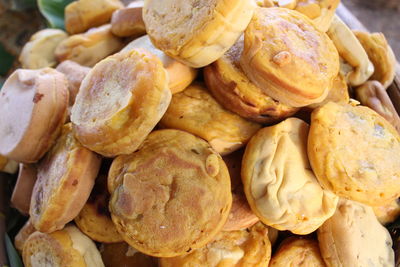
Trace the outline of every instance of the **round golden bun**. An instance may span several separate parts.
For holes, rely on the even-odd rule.
[[[242,266],[251,267],[267,267],[271,256],[271,245],[268,239],[268,228],[262,224],[258,223],[248,229],[239,231],[222,232],[218,234],[214,240],[205,246],[196,250],[190,254],[172,258],[160,258],[160,267],[181,267],[198,266],[217,267],[221,266],[228,267],[238,267]]]
[[[165,112],[170,102],[171,93],[168,87],[168,76],[160,61],[157,57],[143,49],[133,49],[127,52],[118,53],[103,60],[90,71],[83,81],[71,112],[71,118],[77,139],[86,147],[106,157],[112,157],[123,154],[128,154],[135,151],[159,121]]]
[[[228,1],[220,0],[205,0],[201,1],[193,0],[172,0],[168,1],[162,0],[146,0],[143,10],[143,19],[145,23],[147,32],[155,46],[170,56],[189,66],[197,68],[203,67],[213,62],[223,55],[236,41],[246,28],[252,17],[255,6],[254,0],[232,0]]]
[[[163,64],[163,66],[167,71],[169,75],[169,88],[172,94],[180,92],[190,85],[197,75],[197,70],[179,62],[173,59],[160,50],[154,47],[149,38],[148,35],[145,35],[132,41],[125,47],[120,51],[123,52],[128,51],[132,49],[139,48],[145,49],[159,58]]]
[[[271,259],[269,267],[285,267],[289,266],[298,267],[324,267],[326,266],[321,256],[319,246],[317,241],[311,239],[305,238],[293,237],[289,237],[280,244],[279,248],[276,252]]]
[[[242,179],[246,196],[253,211],[260,219],[264,223],[279,230],[288,230],[296,234],[308,234],[314,231],[324,223],[335,211],[338,199],[333,193],[322,189],[311,169],[307,154],[307,139],[309,127],[304,121],[296,118],[290,118],[278,124],[261,129],[250,141],[247,146],[242,161]]]
[[[400,193],[398,189],[400,185],[400,150],[400,136],[394,127],[376,112],[367,107],[330,102],[312,112],[311,125],[308,140],[308,153],[313,171],[323,187],[339,196],[373,206],[382,205],[398,197]]]
[[[125,242],[120,243],[106,244],[101,244],[100,251],[105,267],[158,267],[158,260],[155,258],[148,255],[142,253],[131,247]]]
[[[93,187],[100,165],[101,160],[99,156],[91,151],[85,148],[76,140],[72,131],[71,124],[66,124],[62,129],[61,135],[52,148],[40,162],[38,168],[37,180],[32,193],[30,209],[31,222],[38,231],[49,233],[63,228],[65,224],[71,221],[77,216],[87,200]]]
[[[138,1],[134,1],[130,3],[127,7],[116,11],[112,14],[111,23],[111,30],[114,35],[121,37],[131,37],[135,38],[146,34],[146,30],[142,16],[142,9],[145,1],[140,0]]]
[[[66,6],[65,11],[65,27],[68,33],[73,34],[81,33],[93,27],[100,26],[110,21],[112,15],[114,11],[123,8],[123,4],[118,0],[77,0],[79,1],[74,1]]]
[[[111,33],[111,25],[107,24],[96,28],[92,28],[84,33],[72,35],[60,42],[55,51],[55,55],[58,61],[61,62],[66,60],[70,60],[84,66],[91,67],[106,57],[120,50],[123,46],[122,40]]]
[[[70,225],[63,229],[49,234],[38,232],[36,232],[30,235],[24,246],[22,255],[24,264],[27,267],[41,267],[46,266],[69,267],[105,267],[100,254],[94,242],[83,234],[74,226]]]
[[[258,87],[250,81],[243,71],[240,65],[240,59],[243,49],[244,42],[242,36],[222,57],[204,69],[204,76],[207,86],[217,101],[227,109],[245,118],[256,122],[265,123],[272,123],[293,115],[298,109],[280,103],[266,94]]]
[[[26,163],[32,163],[38,161],[50,148],[59,134],[67,114],[68,98],[67,80],[63,74],[51,68],[46,68],[38,70],[28,70],[18,69],[9,76],[2,88],[0,98],[0,154],[16,161]]]
[[[300,107],[319,102],[325,99],[339,70],[339,57],[335,46],[326,34],[318,30],[310,19],[298,12],[284,8],[257,8],[251,21],[244,34],[244,47],[241,59],[241,67],[252,82],[258,86],[261,90],[274,99],[289,106]]]
[[[55,29],[45,29],[39,31],[32,35],[30,39],[24,46],[19,57],[19,61],[21,62],[22,68],[27,69],[39,69],[47,67],[54,67],[57,63],[55,56],[55,50],[59,43],[67,38],[68,36],[63,30]]]
[[[207,142],[195,136],[185,132],[176,130],[159,130],[151,133],[139,149],[131,155],[117,157],[113,162],[108,177],[108,187],[111,192],[110,209],[112,219],[121,235],[127,243],[136,249],[146,254],[159,257],[171,257],[186,254],[193,250],[201,247],[210,242],[222,228],[227,219],[232,202],[229,174],[225,164],[219,155],[211,148]]]
[[[166,112],[161,120],[161,126],[166,128],[177,129],[191,133],[205,139],[219,154],[224,155],[228,154],[236,150],[245,145],[248,141],[261,127],[259,124],[245,120],[245,119],[225,109],[215,100],[202,84],[194,83],[187,88],[182,92],[173,95],[171,102]]]
[[[394,253],[392,247],[392,240],[388,231],[379,223],[374,214],[372,208],[350,200],[340,199],[336,213],[318,229],[318,237],[321,254],[327,266],[373,266],[390,267],[394,266]]]

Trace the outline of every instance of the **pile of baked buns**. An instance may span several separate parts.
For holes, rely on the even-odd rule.
[[[383,34],[351,31],[335,13],[340,0],[156,0],[134,1],[125,7],[119,0],[77,0],[65,8],[65,30],[45,29],[37,32],[24,47],[20,57],[22,67],[9,76],[0,93],[0,168],[14,173],[19,162],[18,180],[12,196],[12,205],[30,218],[15,239],[15,245],[21,253],[25,266],[112,266],[174,266],[395,266],[392,240],[384,225],[394,221],[400,213],[400,119],[386,91],[394,80],[396,59]]]

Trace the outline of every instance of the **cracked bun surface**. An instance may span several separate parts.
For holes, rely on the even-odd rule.
[[[145,23],[147,32],[155,46],[170,56],[192,67],[198,68],[206,66],[216,60],[226,52],[236,41],[243,32],[250,21],[256,6],[253,0],[232,0],[228,1],[222,0],[146,0],[143,11],[143,19]]]
[[[308,142],[308,153],[313,171],[323,187],[339,196],[373,206],[384,205],[399,196],[400,178],[400,135],[391,124],[370,108],[362,106],[354,106],[347,104],[339,104],[330,102],[312,112],[310,130]]]
[[[91,151],[83,147],[75,138],[73,134],[71,124],[67,124],[63,127],[61,135],[55,144],[38,165],[38,170],[37,179],[32,193],[30,210],[31,222],[38,231],[49,233],[63,228],[67,223],[71,221],[77,216],[87,200],[93,187],[100,165],[101,160],[99,156]]]
[[[67,115],[68,100],[69,94],[68,95],[67,80],[63,74],[51,68],[46,68],[38,70],[28,70],[18,69],[9,76],[2,88],[0,96],[0,154],[19,162],[28,163],[32,163],[38,161],[50,148],[58,136]]]
[[[248,141],[262,126],[254,122],[248,121],[241,117],[225,109],[217,102],[203,85],[198,83],[194,83],[187,88],[182,92],[173,95],[171,103],[166,112],[161,120],[161,125],[166,128],[183,130],[198,136],[208,141],[215,150],[222,155],[228,154],[236,150],[245,145]]]
[[[98,63],[88,74],[83,81],[71,112],[71,118],[77,139],[85,146],[94,151],[107,157],[112,157],[123,154],[128,154],[134,152],[156,125],[164,114],[170,102],[171,93],[168,87],[168,76],[160,61],[157,57],[143,49],[132,49],[132,50],[115,54]]]
[[[136,249],[146,254],[159,257],[172,257],[186,254],[193,250],[201,247],[210,242],[222,228],[227,219],[232,202],[229,174],[226,166],[222,159],[210,146],[207,142],[186,132],[175,130],[159,130],[151,133],[137,151],[129,155],[118,156],[113,162],[108,177],[109,189],[112,193],[110,203],[110,208],[112,219],[121,235],[127,243]]]
[[[301,107],[314,103],[321,102],[326,97],[339,70],[339,56],[333,43],[325,33],[316,29],[312,21],[301,13],[284,8],[256,8],[254,15],[244,34],[244,47],[241,59],[241,67],[250,80],[268,95],[284,104],[295,107]]]
[[[189,254],[172,258],[160,258],[160,267],[185,267],[198,266],[217,267],[221,266],[226,267],[267,267],[271,256],[271,244],[268,238],[268,228],[262,224],[259,223],[245,230],[225,232],[220,232],[212,242],[201,248]]]
[[[246,148],[242,163],[242,178],[246,197],[254,213],[266,224],[279,230],[288,230],[296,234],[308,234],[314,231],[323,224],[325,220],[332,216],[336,208],[338,197],[329,191],[322,189],[312,171],[307,155],[307,139],[309,128],[308,124],[297,118],[290,118],[278,124],[261,129],[257,134],[253,136]]]
[[[222,57],[204,69],[204,76],[207,86],[217,101],[227,109],[247,119],[261,123],[273,123],[292,115],[299,109],[282,104],[273,99],[253,83],[249,79],[244,73],[240,64],[240,58],[243,51],[244,40],[242,36]]]

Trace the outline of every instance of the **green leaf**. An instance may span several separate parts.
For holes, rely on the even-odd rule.
[[[72,2],[74,1],[72,0],[37,0],[39,9],[42,14],[47,20],[49,24],[50,27],[55,28],[64,29],[64,10],[67,5]]]
[[[7,253],[9,261],[10,267],[23,267],[23,265],[19,255],[14,246],[8,234],[6,234],[5,237],[5,241]]]
[[[7,74],[8,70],[12,67],[14,59],[14,57],[9,53],[5,50],[4,46],[0,43],[0,75],[3,76]]]

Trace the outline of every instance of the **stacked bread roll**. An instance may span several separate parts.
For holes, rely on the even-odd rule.
[[[394,266],[394,256],[391,237],[383,224],[394,221],[400,213],[400,119],[386,92],[394,77],[395,58],[383,35],[351,31],[335,14],[338,0],[257,1],[253,0],[156,0],[134,1],[125,7],[119,0],[77,0],[66,7],[65,16],[66,32],[47,29],[35,34],[25,47],[20,59],[23,67],[9,76],[0,94],[0,166],[2,170],[10,160],[20,163],[18,180],[12,199],[13,205],[30,218],[14,240],[26,266],[211,266]]]

